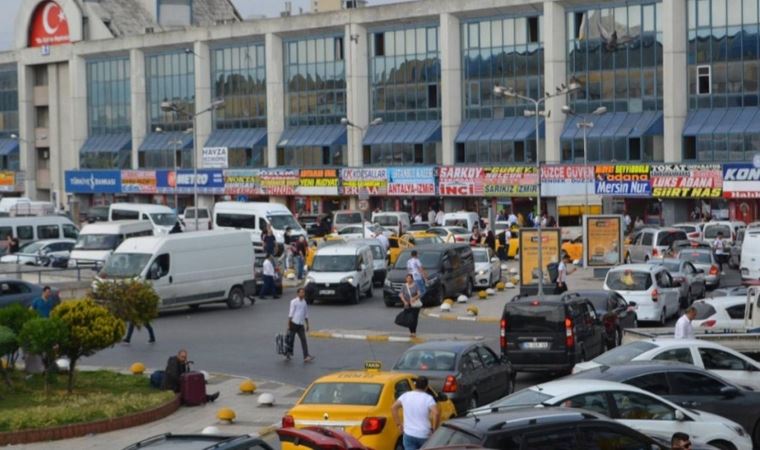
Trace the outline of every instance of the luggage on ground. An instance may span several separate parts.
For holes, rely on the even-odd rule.
[[[203,373],[192,371],[184,373],[180,377],[180,390],[182,403],[188,406],[195,406],[205,404],[206,400],[206,392],[205,379]]]

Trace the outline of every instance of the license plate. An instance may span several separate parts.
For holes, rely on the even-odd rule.
[[[319,293],[321,295],[333,295],[335,294],[335,290],[320,290]]]
[[[521,344],[521,348],[529,350],[546,349],[550,348],[549,347],[549,343],[547,342],[525,342]]]
[[[345,427],[339,426],[327,426],[324,428],[330,429],[328,430],[339,431],[345,431]]]

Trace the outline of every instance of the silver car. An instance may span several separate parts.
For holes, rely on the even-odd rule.
[[[475,266],[475,275],[474,286],[477,288],[487,288],[492,287],[501,280],[501,262],[490,247],[475,247],[472,249]]]
[[[698,270],[704,271],[704,275],[706,287],[711,289],[716,288],[720,285],[720,281],[721,275],[718,264],[711,249],[697,248],[689,249],[681,250],[678,255],[678,259],[691,262]]]
[[[645,263],[651,260],[663,259],[667,250],[673,242],[681,240],[687,240],[687,235],[685,231],[675,228],[649,228],[644,228],[636,235],[635,239],[628,248],[625,258],[625,263]]]
[[[706,289],[705,276],[703,271],[697,268],[690,262],[685,260],[679,259],[666,258],[661,261],[651,261],[650,263],[661,265],[668,270],[673,280],[680,282],[679,297],[680,307],[685,308],[691,304],[695,300],[704,298],[706,294]]]

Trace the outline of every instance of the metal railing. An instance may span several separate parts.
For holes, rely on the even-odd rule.
[[[23,279],[26,281],[30,281],[34,280],[36,275],[36,282],[39,284],[55,282],[50,278],[61,278],[61,281],[91,281],[101,266],[65,268],[57,268],[4,264],[0,266],[0,278],[8,278]]]

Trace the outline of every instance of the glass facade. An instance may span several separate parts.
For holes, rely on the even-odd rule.
[[[288,41],[284,42],[286,114],[286,123],[288,127],[339,124],[341,118],[346,116],[346,89],[344,51],[344,40],[341,34],[332,36],[312,38]]]
[[[663,94],[662,83],[662,60],[663,56],[661,3],[648,2],[632,3],[570,11],[567,15],[568,51],[568,78],[574,77],[584,86],[569,103],[578,114],[589,113],[602,105],[610,112],[638,113],[644,111],[661,111]],[[635,139],[619,137],[589,138],[588,161],[650,161],[655,159],[653,138]],[[584,152],[582,139],[562,140],[562,161],[582,161]]]
[[[483,164],[518,163],[535,163],[536,159],[536,148],[535,139],[521,141],[487,141],[460,143],[456,144],[455,162],[460,163]]]
[[[292,167],[314,167],[337,166],[343,166],[347,164],[347,157],[344,146],[338,146],[320,147],[315,146],[293,147],[277,147],[277,166]]]
[[[0,68],[0,137],[9,139],[11,134],[18,133],[19,127],[18,100],[18,76],[16,66],[9,66]],[[0,169],[19,171],[19,152],[17,151],[11,154],[0,157]]]
[[[440,157],[437,156],[437,147],[435,143],[427,143],[423,144],[381,144],[369,146],[364,146],[363,151],[364,164],[368,166],[393,166],[414,164],[425,165],[432,165],[440,163]]]

